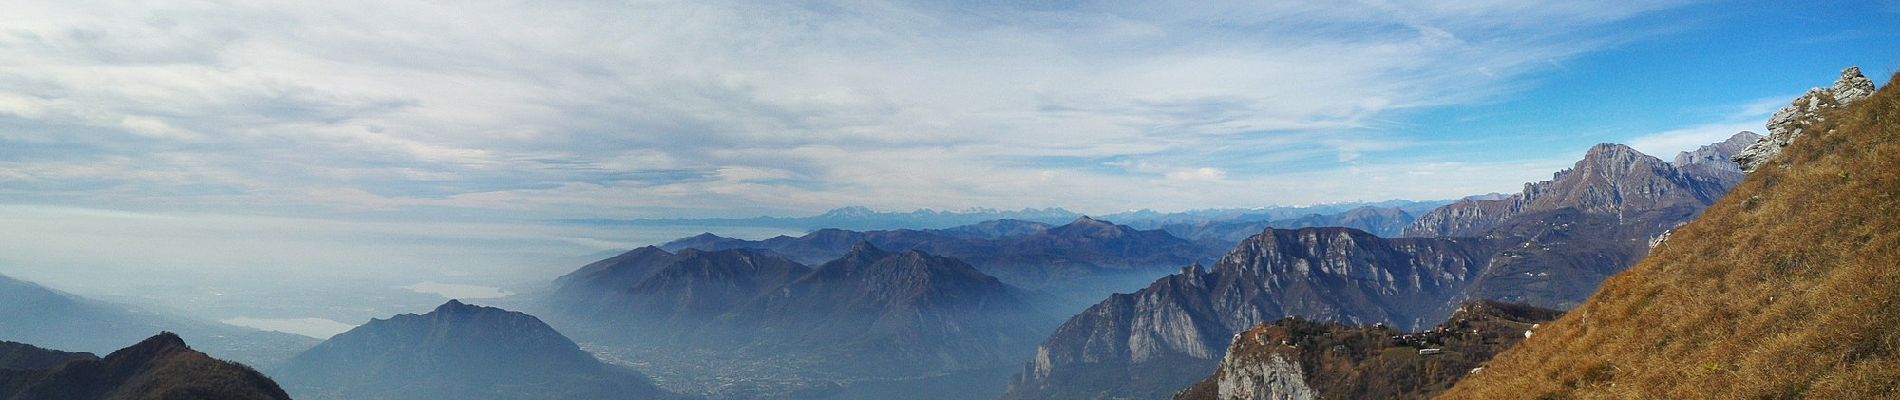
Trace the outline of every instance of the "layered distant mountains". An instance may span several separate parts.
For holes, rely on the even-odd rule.
[[[8,340],[53,348],[103,353],[150,336],[153,332],[170,331],[197,342],[211,354],[262,367],[270,367],[315,344],[318,340],[298,335],[264,331],[162,314],[132,306],[86,299],[27,282],[0,275],[0,322],[0,340]]]
[[[1567,309],[1589,295],[1601,281],[1641,259],[1669,230],[1696,217],[1724,194],[1740,172],[1727,168],[1676,166],[1621,145],[1603,144],[1592,148],[1573,168],[1556,173],[1552,180],[1527,184],[1525,192],[1499,199],[1467,199],[1429,212],[1405,230],[1411,238],[1389,239],[1346,228],[1269,229],[1245,241],[1206,271],[1195,269],[1161,279],[1144,290],[1114,296],[1072,318],[1046,340],[1004,398],[1163,397],[1212,371],[1232,334],[1261,323],[1291,316],[1359,324],[1381,323],[1412,330],[1446,318],[1462,301],[1494,299]],[[1735,146],[1716,145],[1685,157],[1698,163],[1724,161]],[[1754,134],[1744,132],[1730,142],[1744,141]]]
[[[298,356],[275,372],[300,399],[528,399],[532,398],[593,399],[672,399],[680,396],[658,389],[642,374],[623,367],[605,364],[534,316],[495,308],[471,305],[452,300],[425,314],[401,314],[388,319],[377,319],[328,340]]]
[[[659,246],[666,251],[754,249],[811,265],[842,257],[860,242],[897,252],[915,250],[939,256],[955,258],[1011,285],[1056,296],[1061,304],[1053,307],[1065,310],[1078,309],[1113,292],[1127,290],[1198,261],[1211,260],[1226,250],[1190,241],[1159,230],[1142,230],[1084,216],[1060,226],[1017,220],[1002,220],[948,229],[868,231],[864,232],[825,228],[799,237],[782,236],[759,241],[725,238],[707,234],[673,241]]]
[[[703,352],[729,358],[771,360],[816,373],[852,377],[913,377],[953,371],[1007,365],[1027,354],[1056,319],[1033,308],[1026,292],[987,275],[962,261],[917,250],[887,251],[867,241],[860,241],[838,257],[812,268],[773,253],[744,248],[707,251],[688,248],[676,253],[653,247],[639,249],[585,267],[557,281],[558,289],[546,297],[544,307],[577,334],[596,341],[626,347]]]
[[[185,399],[204,400],[289,400],[289,396],[271,379],[244,365],[214,359],[187,346],[179,336],[166,332],[114,352],[102,359],[88,353],[70,353],[54,351],[17,343],[0,342],[0,399],[25,400],[51,400]]]
[[[761,227],[800,230],[837,229],[858,230],[937,229],[976,224],[997,220],[1017,220],[1057,225],[1084,215],[1060,208],[1004,210],[978,208],[960,211],[919,210],[908,212],[882,212],[859,206],[835,208],[819,215],[803,217],[626,219],[579,219],[561,221],[575,224],[605,226]],[[1140,229],[1154,229],[1173,224],[1194,224],[1208,222],[1265,221],[1297,219],[1313,215],[1332,215],[1367,207],[1399,210],[1416,215],[1447,203],[1443,201],[1388,200],[1376,202],[1352,202],[1318,205],[1196,210],[1177,212],[1160,212],[1149,210],[1131,211],[1098,216],[1104,219],[1119,221]]]

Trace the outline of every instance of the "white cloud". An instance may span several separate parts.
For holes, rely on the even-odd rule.
[[[1657,132],[1641,134],[1628,139],[1625,143],[1643,153],[1667,160],[1680,152],[1693,150],[1702,146],[1723,141],[1742,131],[1748,131],[1763,135],[1768,134],[1764,124],[1773,113],[1786,105],[1799,95],[1771,96],[1728,107],[1729,111],[1714,121]]]
[[[1170,172],[1165,175],[1167,179],[1173,181],[1196,181],[1217,182],[1225,179],[1227,175],[1225,171],[1215,168],[1203,167],[1189,170],[1185,170]]]
[[[1765,134],[1765,130],[1760,122],[1742,122],[1738,123],[1714,123],[1687,127],[1644,135],[1632,139],[1626,144],[1639,151],[1666,160],[1670,159],[1680,152],[1693,150],[1701,146],[1723,141],[1739,132],[1748,131]]]
[[[1517,88],[1513,79],[1620,40],[1605,25],[1676,4],[1662,2],[1610,7],[1509,2],[1367,2],[1339,5],[1233,3],[943,6],[930,3],[848,3],[822,7],[692,2],[594,3],[473,2],[454,5],[373,1],[226,4],[109,2],[23,4],[0,17],[0,56],[10,67],[0,78],[0,117],[10,121],[0,141],[60,144],[29,159],[0,162],[0,177],[36,185],[0,187],[0,202],[40,202],[116,208],[333,212],[435,208],[506,210],[537,217],[756,213],[819,210],[852,203],[892,209],[1051,206],[1101,210],[1308,202],[1364,195],[1350,188],[1274,191],[1262,180],[1380,166],[1368,156],[1416,145],[1405,137],[1378,132],[1393,111],[1487,100]],[[1150,165],[1103,170],[1101,160],[1139,160]],[[1384,191],[1395,197],[1422,197],[1440,190]]]

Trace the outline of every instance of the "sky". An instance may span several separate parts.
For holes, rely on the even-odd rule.
[[[801,216],[847,205],[883,210],[1056,207],[1097,214],[1138,209],[1175,210],[1403,199],[1428,200],[1516,190],[1571,164],[1596,142],[1620,142],[1662,158],[1760,126],[1777,107],[1855,64],[1883,86],[1900,63],[1900,1],[1629,2],[1437,1],[1255,2],[929,1],[743,2],[709,1],[429,2],[344,0],[319,2],[123,1],[27,1],[0,12],[0,219],[11,224],[0,265],[56,280],[70,266],[163,264],[238,271],[258,265],[518,265],[549,254],[584,255],[652,239],[541,223],[558,219]]]

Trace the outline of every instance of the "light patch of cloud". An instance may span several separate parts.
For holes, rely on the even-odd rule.
[[[1626,144],[1640,152],[1667,160],[1680,152],[1693,150],[1699,147],[1723,141],[1741,131],[1765,132],[1760,123],[1742,122],[1740,123],[1716,123],[1692,126],[1644,135],[1632,139]]]
[[[1728,107],[1728,111],[1714,121],[1657,132],[1641,134],[1628,139],[1625,143],[1638,151],[1667,160],[1679,152],[1690,151],[1705,145],[1723,141],[1743,130],[1766,135],[1765,124],[1771,114],[1785,106],[1797,95],[1767,97]]]
[[[1227,177],[1227,173],[1221,169],[1208,167],[1201,167],[1188,170],[1173,171],[1166,174],[1166,179],[1173,181],[1192,181],[1215,182],[1222,181]]]

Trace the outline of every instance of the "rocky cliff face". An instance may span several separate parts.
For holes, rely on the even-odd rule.
[[[1785,148],[1806,132],[1809,127],[1822,121],[1822,114],[1826,111],[1840,108],[1868,97],[1875,92],[1875,84],[1861,73],[1858,67],[1849,67],[1841,73],[1840,78],[1829,88],[1813,88],[1790,104],[1774,113],[1767,125],[1769,136],[1749,146],[1732,158],[1745,171],[1752,171],[1772,160]]]
[[[1224,358],[1216,378],[1216,391],[1218,399],[1277,400],[1305,400],[1318,398],[1314,390],[1305,383],[1306,378],[1298,363],[1288,361],[1288,357],[1281,353],[1270,351],[1241,351]],[[1267,345],[1248,342],[1247,347]]]
[[[1735,134],[1723,142],[1702,146],[1695,150],[1679,153],[1671,163],[1680,170],[1691,173],[1722,178],[1726,187],[1732,187],[1738,183],[1743,175],[1742,167],[1731,159],[1751,145],[1761,140],[1764,137],[1754,132],[1744,131]]]
[[[1467,374],[1482,372],[1481,364],[1525,338],[1525,332],[1560,315],[1558,311],[1489,301],[1464,304],[1446,321],[1429,331],[1405,333],[1383,327],[1355,326],[1290,319],[1264,324],[1235,335],[1225,358],[1212,376],[1174,395],[1176,400],[1249,400],[1337,398],[1370,399],[1425,399],[1442,392]]]
[[[1494,251],[1492,242],[1476,239],[1383,239],[1361,231],[1343,228],[1310,228],[1295,230],[1269,230],[1245,241],[1208,271],[1194,266],[1134,293],[1116,295],[1072,318],[1046,340],[1004,398],[1065,398],[1097,393],[1136,398],[1161,397],[1204,376],[1217,362],[1233,332],[1289,315],[1331,320],[1416,326],[1443,318],[1453,308],[1444,302],[1464,289]]]
[[[191,349],[176,335],[166,332],[110,354],[101,360],[87,356],[46,369],[28,370],[0,369],[0,399],[34,400],[41,399],[84,400],[152,399],[255,400],[289,400],[289,396],[271,379],[245,366],[215,359]]]

